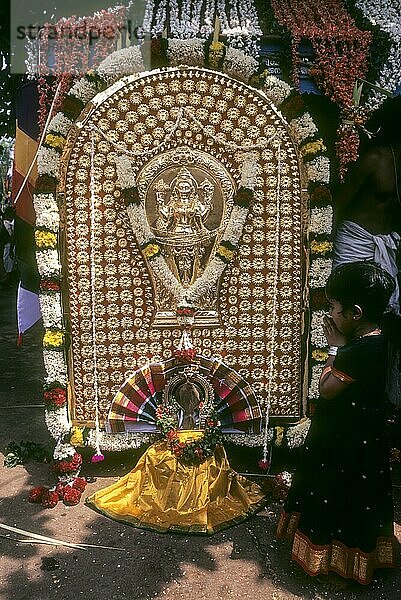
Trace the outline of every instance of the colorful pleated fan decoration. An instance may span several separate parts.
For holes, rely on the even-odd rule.
[[[151,364],[136,371],[126,381],[114,397],[110,410],[106,427],[107,431],[114,433],[123,432],[156,432],[156,408],[162,400],[164,389],[171,378],[182,373],[186,365],[175,357],[162,362]],[[246,381],[235,371],[217,359],[208,359],[198,355],[193,364],[197,366],[199,374],[207,379],[214,389],[215,395],[215,408],[223,433],[249,433],[256,434],[261,432],[262,424],[262,411],[255,393]]]

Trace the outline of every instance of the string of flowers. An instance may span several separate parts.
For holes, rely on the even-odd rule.
[[[39,104],[38,123],[42,130],[52,97],[57,86],[61,81],[62,86],[56,109],[60,106],[67,90],[76,77],[92,68],[97,68],[100,63],[115,50],[117,36],[119,31],[124,27],[127,11],[126,5],[99,11],[92,16],[82,17],[71,16],[62,18],[54,24],[45,22],[36,39],[27,44],[27,65],[29,78],[38,78]],[[55,76],[53,82],[48,76]]]
[[[243,50],[255,58],[259,55],[258,42],[263,33],[259,25],[258,14],[253,0],[235,0],[229,3],[224,0],[200,0],[196,2],[192,0],[161,0],[157,4],[152,0],[147,0],[142,25],[139,29],[138,37],[142,39],[147,36],[158,37],[168,29],[169,37],[180,39],[195,38],[199,37],[205,39],[213,33],[216,14],[219,18],[221,23],[221,34],[227,37],[230,46]]]
[[[96,247],[96,241],[95,234],[96,228],[95,217],[96,203],[94,162],[95,146],[95,138],[93,130],[91,136],[91,148],[90,179],[90,197],[91,201],[90,208],[90,275],[91,297],[91,322],[92,326],[93,366],[94,399],[95,407],[95,421],[96,443],[96,449],[95,453],[92,457],[92,462],[99,462],[104,460],[104,455],[101,453],[99,435],[100,431],[99,418],[99,401],[98,374],[96,332],[96,290],[95,286],[96,272],[96,259],[95,255]]]
[[[310,235],[311,269],[310,304],[312,314],[325,308],[324,283],[331,269],[331,244],[329,234],[332,219],[330,190],[328,186],[330,175],[330,164],[321,143],[309,144],[319,139],[318,131],[299,94],[286,83],[271,75],[260,77],[260,67],[249,79],[262,89],[261,93],[279,109],[289,125],[291,134],[299,147],[306,146],[303,159],[311,209],[311,231]],[[44,349],[44,359],[46,371],[46,384],[49,388],[46,398],[46,424],[52,436],[56,439],[69,437],[72,430],[66,403],[67,366],[63,352]],[[57,232],[55,223],[59,220],[56,200],[52,193],[59,178],[60,160],[60,149],[52,148],[49,138],[49,148],[44,148],[39,160],[38,192],[35,197],[38,204],[36,211],[37,215],[42,214],[46,223],[51,222],[55,228],[43,226]],[[37,252],[38,265],[41,276],[41,294],[54,295],[55,303],[60,302],[60,266],[57,249],[45,249]],[[140,447],[144,443],[151,443],[156,438],[148,434],[113,434],[100,431],[98,436],[94,430],[90,430],[84,442],[95,449],[97,440],[103,449],[115,451]],[[96,88],[89,88],[94,95],[109,84],[127,75],[127,52],[117,51],[100,64]],[[84,106],[82,100],[69,93],[71,101],[63,103],[63,110],[56,114],[50,122],[49,129],[56,136],[67,137],[70,128]],[[320,372],[326,350],[314,343],[317,339],[314,333],[309,365],[311,370],[309,393],[311,399],[317,397],[316,374]],[[263,435],[226,434],[223,439],[239,445],[258,446],[263,445]],[[182,40],[182,44],[188,48],[188,56],[197,45],[191,40]],[[135,64],[134,73],[140,72],[143,61],[137,61],[138,52],[131,64]],[[193,65],[196,66],[195,55],[200,59],[199,67],[204,66],[204,55],[195,52]],[[268,428],[268,443],[275,439],[275,428]],[[222,257],[232,249],[222,247]],[[314,318],[312,332],[319,326]],[[181,290],[177,287],[176,298],[180,297]],[[157,256],[153,263],[154,270],[158,261]],[[46,303],[46,310],[50,310],[51,303]],[[302,436],[296,436],[297,441],[302,442]],[[93,74],[86,74],[85,79],[93,77]],[[168,40],[169,45],[175,40]]]
[[[389,36],[391,45],[384,64],[375,85],[388,90],[394,93],[401,85],[401,72],[400,68],[401,60],[401,4],[399,0],[356,0],[355,6],[360,9],[365,17],[375,26],[377,26]],[[386,97],[383,93],[370,87],[370,93],[364,105],[365,110],[369,114],[378,109]]]
[[[43,397],[45,408],[45,419],[48,430],[57,443],[54,452],[52,470],[58,475],[59,483],[51,488],[42,486],[32,489],[29,495],[29,501],[39,503],[46,508],[53,508],[61,500],[68,506],[78,504],[87,481],[79,475],[82,462],[82,457],[70,443],[65,443],[65,437],[69,433],[71,425],[68,414],[67,399],[67,371],[64,353],[65,339],[62,310],[60,282],[60,266],[58,254],[59,211],[54,194],[34,194],[34,207],[36,215],[36,226],[35,235],[38,270],[41,277],[39,299],[45,332],[43,337],[44,363],[46,373]]]
[[[371,40],[371,32],[359,30],[340,0],[329,0],[323,4],[318,0],[272,0],[271,4],[278,22],[290,30],[292,38],[293,72],[294,82],[298,82],[297,68],[298,64],[298,49],[302,38],[310,39],[315,55],[315,66],[308,72],[314,77],[326,95],[341,108],[343,120],[337,131],[336,149],[340,164],[339,169],[340,179],[344,176],[349,163],[357,159],[359,146],[358,124],[363,123],[366,117],[361,111],[356,110],[354,103],[354,89],[358,78],[364,78],[368,67],[368,56]]]
[[[277,149],[277,176],[276,199],[276,213],[274,237],[275,243],[274,270],[274,275],[272,295],[273,301],[272,313],[271,332],[270,336],[271,344],[267,382],[267,394],[265,420],[263,451],[263,456],[261,461],[259,461],[259,466],[265,470],[270,469],[270,461],[268,461],[268,441],[269,419],[269,413],[270,409],[273,383],[274,365],[274,344],[277,314],[277,304],[278,282],[279,267],[280,245],[280,197],[281,175],[281,146],[279,145]]]

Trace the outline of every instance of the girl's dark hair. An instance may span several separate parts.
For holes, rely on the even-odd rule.
[[[371,320],[379,320],[387,308],[389,300],[395,289],[395,281],[393,277],[379,265],[372,261],[359,261],[340,265],[331,273],[326,284],[326,295],[329,299],[336,300],[341,304],[344,309],[351,309],[357,304],[362,310],[364,318]]]

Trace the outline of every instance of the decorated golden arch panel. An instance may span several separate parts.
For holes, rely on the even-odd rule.
[[[262,93],[223,75],[202,69],[182,68],[129,77],[96,97],[70,135],[68,151],[65,155],[64,246],[68,303],[65,308],[70,336],[69,364],[73,419],[79,423],[94,421],[97,397],[101,420],[105,420],[114,395],[133,371],[146,364],[169,359],[177,349],[182,331],[177,321],[177,303],[188,301],[197,308],[191,339],[201,355],[223,359],[224,363],[239,372],[263,401],[271,401],[271,415],[294,417],[299,416],[303,377],[302,337],[304,284],[303,245],[304,228],[299,167],[296,150],[284,121]],[[248,209],[240,209],[234,200],[251,167],[255,181],[253,198]],[[128,165],[134,175],[139,201],[134,210],[126,206],[124,190],[124,168]],[[216,255],[225,259],[224,268],[217,269]]]

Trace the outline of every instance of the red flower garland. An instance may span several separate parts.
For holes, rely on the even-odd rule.
[[[60,387],[56,387],[51,389],[44,392],[44,401],[46,405],[46,408],[52,408],[52,407],[56,408],[63,407],[66,402],[66,390]]]
[[[82,463],[82,455],[76,452],[70,461],[65,460],[55,461],[53,464],[53,470],[60,475],[65,475],[74,473],[78,471]]]
[[[53,488],[49,488],[42,486],[35,487],[29,492],[28,501],[32,503],[40,503],[45,508],[54,508],[60,500],[67,506],[77,505],[80,501],[82,494],[86,487],[87,483],[86,479],[83,477],[77,477],[68,482],[60,482]]]
[[[77,505],[79,502],[81,498],[81,491],[71,486],[66,486],[65,490],[64,491],[63,501],[65,505],[70,506]]]
[[[54,114],[58,111],[68,90],[72,85],[76,77],[86,72],[91,68],[96,69],[103,60],[116,49],[117,32],[123,29],[126,16],[127,7],[123,6],[112,12],[103,9],[91,16],[78,18],[74,15],[61,18],[56,24],[46,23],[41,30],[39,41],[39,55],[42,59],[38,67],[39,77],[38,81],[39,99],[39,110],[38,119],[41,132],[42,131],[53,97],[60,81],[62,85],[54,109]],[[52,52],[54,61],[51,72],[47,62]],[[45,78],[50,75],[55,75],[54,80],[49,81]],[[91,47],[93,51],[91,56]]]
[[[337,130],[338,140],[336,148],[340,163],[340,178],[345,174],[347,163],[357,160],[359,147],[359,137],[357,129],[359,114],[352,116],[354,87],[357,79],[364,77],[368,67],[368,57],[371,41],[371,33],[357,28],[354,21],[340,0],[327,0],[323,3],[319,0],[271,0],[271,4],[277,20],[282,25],[288,28],[292,35],[292,50],[294,70],[294,81],[298,81],[297,67],[299,45],[303,37],[311,41],[315,55],[315,67],[309,71],[321,86],[325,94],[343,110],[343,122]]]

